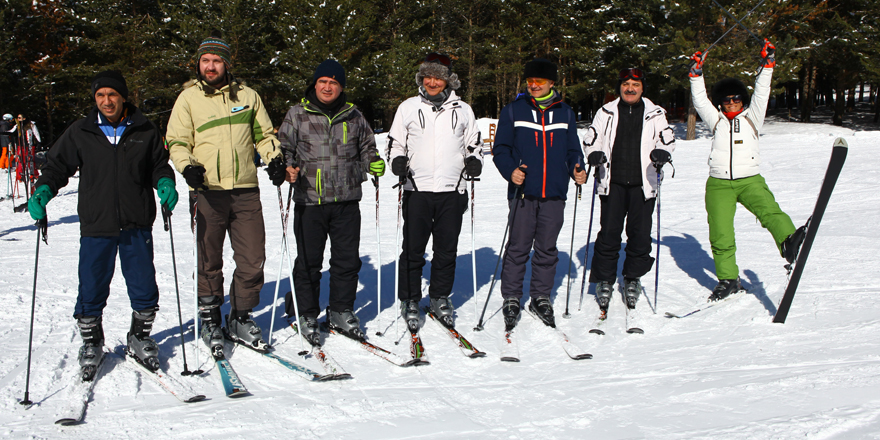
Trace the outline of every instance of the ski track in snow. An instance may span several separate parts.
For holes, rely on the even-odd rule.
[[[185,204],[179,204],[172,220],[190,369],[204,368],[203,378],[184,378],[169,238],[158,218],[153,230],[161,309],[153,326],[163,369],[209,397],[206,401],[184,405],[149,380],[111,360],[97,384],[83,424],[64,428],[53,424],[78,369],[76,357],[80,340],[71,315],[76,296],[79,226],[76,211],[77,177],[48,205],[49,245],[41,244],[30,388],[31,409],[18,405],[24,393],[36,230],[27,214],[14,214],[7,199],[0,210],[0,289],[6,297],[6,319],[0,321],[0,334],[5,348],[0,363],[0,436],[11,438],[135,438],[171,436],[176,439],[229,438],[514,439],[589,436],[593,438],[825,439],[880,438],[880,316],[877,219],[880,202],[880,133],[816,124],[785,123],[770,117],[761,135],[762,173],[781,206],[799,226],[811,213],[835,137],[843,136],[850,145],[849,155],[823,221],[786,325],[770,323],[787,280],[783,265],[770,236],[741,205],[735,220],[739,266],[748,295],[683,319],[666,319],[662,313],[691,311],[706,298],[716,283],[703,202],[710,138],[678,142],[674,155],[675,177],[662,185],[660,271],[657,314],[652,314],[643,296],[639,303],[645,335],[625,334],[624,304],[616,290],[602,336],[587,333],[598,310],[591,288],[586,289],[582,310],[577,312],[592,185],[589,181],[578,209],[569,319],[563,320],[574,188],[571,184],[565,222],[560,233],[554,302],[559,327],[594,358],[575,362],[567,357],[557,339],[536,320],[523,315],[518,330],[521,363],[499,362],[501,286],[495,285],[483,332],[472,331],[477,319],[471,279],[470,212],[464,215],[453,294],[458,330],[488,356],[469,360],[435,324],[424,323],[421,334],[431,366],[398,368],[334,335],[326,338],[325,350],[355,379],[322,383],[308,382],[240,347],[229,358],[253,396],[230,400],[224,396],[216,368],[204,349],[196,366],[192,330],[192,238]],[[377,262],[374,191],[367,181],[362,202],[361,277],[356,307],[371,341],[408,358],[407,338],[397,345],[397,309],[393,292],[397,194],[388,176],[381,180],[381,262]],[[476,187],[477,307],[485,300],[507,218],[506,185],[487,156],[482,180]],[[276,190],[260,171],[267,240],[266,282],[255,318],[267,335],[281,249]],[[103,322],[108,346],[121,345],[130,324],[130,308],[118,264]],[[284,330],[283,299],[277,299],[274,339],[279,353],[321,372],[317,360],[298,358],[299,341]],[[382,267],[382,313],[376,317],[376,264]],[[227,241],[224,265],[227,287],[235,264]],[[649,301],[654,302],[654,271],[642,278]],[[329,245],[322,282],[322,306],[327,304]],[[178,192],[186,194],[185,181],[177,176]],[[278,296],[291,289],[285,276]],[[590,243],[598,231],[598,205]],[[490,120],[480,120],[484,132]]]

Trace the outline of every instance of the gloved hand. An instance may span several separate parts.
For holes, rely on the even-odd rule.
[[[657,148],[657,149],[652,150],[649,157],[655,169],[659,172],[663,165],[671,161],[671,155],[668,151],[661,149]]]
[[[45,208],[49,201],[54,197],[49,186],[44,184],[36,188],[35,191],[27,203],[27,208],[33,220],[40,220],[46,218],[46,212]]]
[[[701,52],[699,50],[693,54],[691,58],[694,62],[689,71],[689,77],[698,77],[702,76],[702,71],[703,57]]]
[[[208,188],[204,183],[204,177],[206,170],[203,166],[197,165],[198,166],[189,165],[184,168],[182,173],[187,183],[191,188],[196,189],[200,189],[207,190]]]
[[[369,169],[370,173],[378,177],[384,176],[385,170],[385,163],[383,159],[377,154],[377,156],[373,158],[369,165]]]
[[[283,162],[281,156],[277,156],[272,160],[270,161],[267,167],[266,171],[270,179],[275,186],[280,186],[285,180],[287,176],[287,172],[286,167]]]
[[[471,156],[466,159],[465,160],[464,164],[467,175],[473,178],[480,176],[482,169],[482,163],[477,157]]]
[[[606,163],[607,159],[604,152],[600,151],[595,151],[590,153],[587,159],[589,165],[593,167]]]
[[[406,175],[408,170],[408,160],[406,156],[397,156],[392,161],[392,173],[397,176],[402,177]]]
[[[766,39],[764,41],[764,45],[761,51],[761,56],[763,60],[763,68],[775,68],[775,46]]]
[[[167,177],[164,177],[159,179],[157,186],[157,193],[159,197],[160,205],[164,205],[169,211],[173,211],[178,201],[178,193],[176,189],[174,180]]]

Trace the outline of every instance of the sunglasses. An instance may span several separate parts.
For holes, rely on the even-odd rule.
[[[731,96],[725,97],[721,100],[723,104],[735,103],[738,104],[742,102],[742,97],[739,95],[734,95],[736,96]]]
[[[637,68],[628,68],[620,71],[619,74],[619,80],[624,81],[628,79],[632,79],[641,81],[644,80],[644,73],[641,69]]]
[[[537,85],[542,86],[547,84],[549,80],[548,79],[540,78],[527,78],[526,81],[528,85]]]
[[[441,64],[447,67],[451,67],[451,59],[446,55],[435,53],[430,53],[425,57],[425,62],[433,62]]]

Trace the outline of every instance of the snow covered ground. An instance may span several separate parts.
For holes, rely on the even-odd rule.
[[[98,382],[83,425],[65,427],[53,425],[77,368],[76,354],[80,341],[71,315],[76,295],[79,226],[76,212],[77,178],[49,204],[49,244],[40,247],[30,397],[36,404],[28,410],[18,404],[24,392],[36,229],[27,214],[13,214],[9,199],[0,210],[0,282],[5,308],[0,324],[0,436],[11,438],[401,438],[712,438],[735,439],[790,438],[880,438],[880,306],[878,265],[880,197],[880,133],[822,125],[781,122],[771,117],[761,137],[762,172],[781,205],[797,224],[805,222],[813,207],[835,136],[843,136],[850,145],[849,156],[831,201],[786,325],[770,323],[787,278],[771,237],[742,206],[736,218],[738,259],[748,296],[684,319],[665,319],[663,311],[686,312],[707,298],[715,282],[703,201],[709,142],[704,125],[696,141],[679,141],[674,156],[675,178],[663,182],[661,207],[660,283],[656,316],[649,311],[654,299],[653,270],[643,279],[648,295],[638,303],[645,317],[645,335],[625,334],[622,302],[615,293],[605,337],[587,333],[597,307],[589,288],[578,312],[581,270],[586,249],[590,196],[587,190],[578,207],[570,320],[563,319],[575,188],[572,184],[562,233],[554,299],[559,326],[595,357],[591,360],[572,361],[536,321],[524,315],[519,328],[521,363],[500,363],[500,293],[497,285],[488,307],[486,331],[471,331],[488,290],[506,222],[505,184],[489,159],[476,191],[476,258],[478,289],[475,299],[471,283],[470,214],[465,215],[453,298],[459,330],[489,356],[481,359],[466,359],[434,323],[426,323],[422,335],[432,365],[415,368],[398,368],[336,337],[327,337],[325,347],[355,380],[312,384],[242,348],[233,353],[230,360],[253,395],[235,400],[224,397],[215,366],[201,353],[202,378],[181,378],[209,397],[205,402],[184,404],[130,370],[112,363]],[[373,342],[407,356],[406,344],[395,346],[394,272],[396,197],[390,176],[381,181],[381,262],[378,258],[372,185],[365,183],[361,251],[363,263],[357,311]],[[176,375],[183,370],[169,237],[158,220],[153,230],[161,309],[154,327],[164,370]],[[281,231],[276,191],[261,172],[262,195],[268,234],[266,281],[255,320],[267,331],[280,254]],[[174,238],[185,320],[192,324],[192,242],[184,203],[175,210]],[[103,322],[108,345],[121,345],[131,318],[122,275],[117,272]],[[295,359],[300,343],[284,330],[283,301],[279,298],[275,326],[276,350]],[[377,317],[377,267],[382,271],[381,312]],[[227,285],[234,265],[229,250],[225,253]],[[189,369],[195,368],[193,345],[187,342]],[[327,275],[325,271],[321,302],[327,302]],[[285,279],[279,288],[282,294],[291,288]],[[314,358],[302,361],[319,370]],[[590,242],[599,229],[595,221]],[[182,178],[177,190],[186,192]]]

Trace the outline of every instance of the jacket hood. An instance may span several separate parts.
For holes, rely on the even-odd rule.
[[[727,78],[717,82],[713,87],[711,93],[713,105],[718,108],[722,103],[723,98],[730,95],[739,95],[743,97],[743,107],[749,107],[751,97],[747,88],[743,82],[734,78]]]

